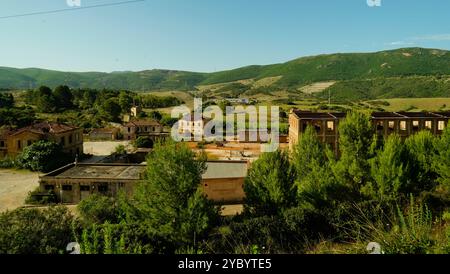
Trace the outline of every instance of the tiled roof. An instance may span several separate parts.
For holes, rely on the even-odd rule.
[[[21,128],[9,134],[11,135],[15,135],[19,134],[23,132],[32,132],[38,134],[57,134],[66,132],[78,129],[78,127],[72,126],[66,124],[53,122],[40,122],[42,123],[37,123],[27,127]]]
[[[153,120],[133,120],[124,125],[124,126],[128,127],[139,126],[160,126],[160,125],[157,121]]]

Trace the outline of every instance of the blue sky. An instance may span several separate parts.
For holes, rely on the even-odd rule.
[[[366,0],[149,0],[141,2],[39,15],[0,19],[0,66],[23,67],[36,67],[69,71],[106,71],[141,70],[158,68],[209,72],[234,68],[254,64],[266,64],[283,62],[302,56],[339,52],[367,52],[404,47],[420,47],[450,49],[450,0],[381,0],[381,7],[369,7]],[[69,8],[65,0],[1,0],[0,5],[0,17],[20,14]],[[125,1],[121,0],[81,0],[81,7]]]

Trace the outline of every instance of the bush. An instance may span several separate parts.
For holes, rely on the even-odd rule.
[[[134,141],[134,146],[138,148],[153,148],[153,140],[152,140],[148,137],[141,137],[143,136],[139,137]]]
[[[35,142],[31,145],[24,148],[22,152],[19,156],[19,161],[22,166],[33,171],[50,172],[48,171],[54,170],[70,162],[71,158],[68,154],[63,153],[60,145],[54,142],[43,140]]]
[[[12,211],[5,212],[0,214],[0,254],[63,254],[68,243],[73,242],[72,231],[72,227],[74,220],[73,216],[66,207],[51,207],[45,210],[33,209],[19,209]]]
[[[0,168],[20,168],[22,167],[19,161],[8,156],[7,156],[1,160],[0,161]]]
[[[80,214],[84,221],[91,224],[95,223],[100,224],[106,222],[114,223],[118,221],[118,210],[115,202],[113,198],[97,194],[94,194],[84,199],[79,203],[77,207]]]
[[[25,201],[26,204],[30,204],[43,205],[53,204],[57,203],[57,199],[56,194],[52,191],[50,191],[46,193],[41,192],[39,187],[38,187],[34,190],[29,192],[27,197]]]

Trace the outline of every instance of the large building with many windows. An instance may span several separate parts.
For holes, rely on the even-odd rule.
[[[441,134],[450,119],[450,112],[372,112],[371,118],[374,129],[379,136],[386,137],[392,133],[396,133],[404,140],[409,136],[423,130],[427,130],[436,135]],[[294,109],[290,111],[289,120],[289,141],[291,149],[297,143],[300,136],[305,131],[307,126],[314,127],[319,139],[324,143],[329,145],[337,154],[339,150],[339,130],[338,132],[339,123],[346,117],[346,113],[320,113]]]

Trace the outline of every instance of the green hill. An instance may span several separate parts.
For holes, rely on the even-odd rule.
[[[389,89],[393,94],[414,96],[418,87],[427,87],[431,80],[425,77],[441,77],[446,78],[450,73],[450,52],[445,50],[414,48],[404,48],[395,50],[372,53],[354,53],[321,55],[301,58],[284,63],[262,66],[249,66],[232,70],[213,73],[204,73],[164,70],[151,70],[136,72],[117,72],[111,73],[85,72],[81,73],[56,71],[32,68],[28,69],[19,69],[0,67],[0,88],[32,88],[42,85],[54,86],[64,84],[75,87],[126,89],[139,91],[166,90],[193,90],[200,87],[235,85],[240,80],[240,90],[245,90],[257,92],[262,91],[266,88],[270,90],[287,89],[297,91],[303,87],[311,84],[330,81],[337,82],[325,91],[331,90],[338,96],[345,98],[369,98],[381,96],[389,97]],[[413,77],[416,85],[411,85],[405,80],[392,80],[388,83],[381,84],[374,79],[391,79]],[[430,82],[443,90],[434,93],[445,96],[448,85],[448,81],[441,82]],[[268,85],[254,84],[264,82],[264,79],[276,79],[276,81],[267,81]],[[375,86],[376,92],[370,90]],[[411,91],[405,92],[405,87]]]

